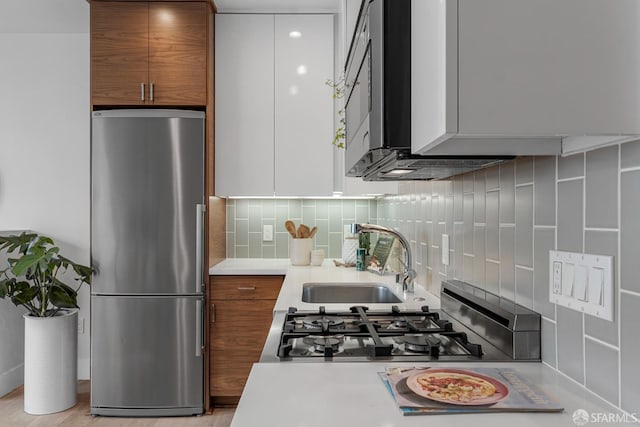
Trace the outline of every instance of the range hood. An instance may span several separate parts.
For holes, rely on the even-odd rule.
[[[388,181],[411,180],[437,180],[496,165],[514,158],[513,156],[461,156],[457,157],[445,156],[427,156],[413,155],[405,151],[391,150],[378,162],[369,166],[361,177],[366,181]]]
[[[352,177],[361,177],[367,181],[425,180],[441,179],[494,165],[514,158],[514,156],[483,156],[479,153],[464,152],[459,155],[419,155],[411,153],[411,0],[365,0],[362,4],[345,68],[347,94],[345,107],[346,115],[346,153],[345,157],[346,175]]]

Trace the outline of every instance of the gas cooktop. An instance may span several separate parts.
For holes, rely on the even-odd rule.
[[[402,310],[396,305],[387,310],[370,311],[366,306],[358,305],[351,307],[349,311],[328,311],[323,305],[316,311],[299,311],[293,307],[285,312],[276,312],[269,337],[262,354],[261,362],[276,361],[389,361],[485,361],[540,360],[540,316],[531,310],[462,282],[443,282],[441,298],[442,310],[431,310],[426,305],[417,310]]]

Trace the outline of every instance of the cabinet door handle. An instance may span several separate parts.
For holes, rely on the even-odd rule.
[[[150,84],[150,100],[153,101],[154,101],[154,84],[152,81]]]
[[[145,83],[141,83],[140,85],[141,91],[141,101],[145,102]]]
[[[211,306],[210,311],[211,323],[215,323],[215,304],[212,303]]]
[[[256,287],[254,286],[243,286],[236,288],[240,291],[255,291],[256,289]]]

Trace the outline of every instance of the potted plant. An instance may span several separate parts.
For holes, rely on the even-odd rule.
[[[19,235],[0,236],[0,252],[6,252],[8,259],[6,268],[0,267],[0,299],[9,298],[16,306],[23,307],[28,311],[24,314],[25,324],[24,411],[31,414],[44,414],[62,411],[76,405],[77,396],[77,291],[83,283],[89,284],[92,272],[91,268],[74,262],[60,254],[60,250],[51,238],[33,233],[23,233]],[[78,284],[75,289],[62,281],[61,277],[70,267]]]

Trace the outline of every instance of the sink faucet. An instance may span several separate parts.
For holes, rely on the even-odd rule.
[[[404,263],[403,261],[404,271],[402,277],[402,288],[404,292],[410,293],[414,293],[414,285],[413,281],[417,274],[411,267],[412,263],[410,244],[402,234],[390,228],[372,224],[351,224],[351,233],[356,234],[364,232],[377,232],[390,235],[398,239],[404,250]],[[401,283],[399,279],[397,283]]]

